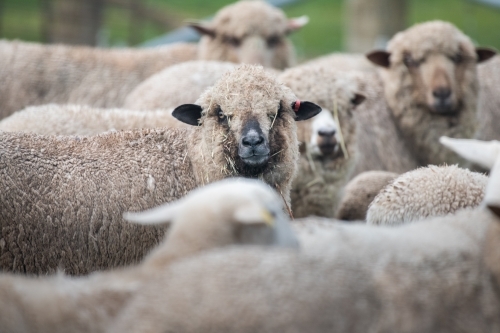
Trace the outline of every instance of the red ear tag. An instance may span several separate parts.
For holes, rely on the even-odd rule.
[[[294,104],[293,108],[295,112],[298,112],[299,109],[301,104],[300,100],[298,100],[294,102]]]

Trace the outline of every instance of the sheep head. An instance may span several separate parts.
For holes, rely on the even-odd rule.
[[[463,106],[466,90],[472,88],[463,84],[470,80],[466,76],[475,76],[475,65],[496,55],[494,51],[486,48],[475,48],[469,38],[451,24],[442,22],[429,22],[417,25],[395,36],[388,45],[388,51],[375,51],[368,54],[367,58],[375,64],[382,67],[404,73],[408,81],[404,83],[412,88],[413,103],[417,104],[432,113],[439,116],[455,116]]]
[[[210,154],[208,161],[212,160],[214,165],[221,166],[225,175],[240,175],[246,177],[259,177],[271,184],[276,183],[265,177],[274,172],[275,182],[279,173],[292,167],[290,164],[295,164],[298,157],[295,121],[310,119],[321,111],[321,107],[309,102],[299,101],[289,89],[278,82],[260,66],[242,65],[236,69],[227,73],[212,87],[205,92],[195,104],[182,105],[174,110],[172,115],[183,122],[193,125],[199,125],[205,153]]]
[[[185,197],[175,202],[166,204],[143,212],[135,213],[125,213],[124,218],[129,221],[141,224],[171,224],[166,240],[162,245],[145,260],[151,264],[158,266],[164,265],[173,257],[184,256],[214,248],[238,244],[243,245],[267,245],[298,248],[298,241],[283,210],[283,204],[279,195],[267,185],[259,181],[239,178],[233,178],[211,184],[192,191]]]
[[[213,60],[228,61],[239,63],[259,64],[268,67],[281,69],[294,65],[294,48],[286,36],[290,33],[299,29],[308,22],[307,16],[288,20],[282,11],[262,1],[240,1],[223,8],[218,12],[212,22],[205,24],[190,24],[194,29],[204,36],[200,42],[199,51],[199,57],[203,60]]]

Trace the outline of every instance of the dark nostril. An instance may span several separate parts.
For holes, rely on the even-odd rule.
[[[256,134],[252,134],[254,135],[249,135],[245,136],[242,140],[242,144],[245,146],[249,146],[253,147],[261,144],[265,141],[264,140],[263,136]]]
[[[318,131],[318,135],[324,137],[331,137],[335,135],[336,131],[334,129],[330,129],[328,130],[320,130]]]
[[[450,97],[451,93],[451,89],[447,88],[438,88],[433,91],[433,96],[440,99],[445,99],[449,97]]]

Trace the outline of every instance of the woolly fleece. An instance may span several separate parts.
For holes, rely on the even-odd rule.
[[[401,175],[379,193],[372,202],[367,213],[367,224],[373,224],[394,225],[410,223],[430,217],[452,214],[461,209],[477,207],[483,199],[488,179],[485,175],[454,166],[432,166],[414,170]]]

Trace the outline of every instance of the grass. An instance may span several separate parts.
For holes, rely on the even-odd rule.
[[[476,4],[469,0],[409,0],[408,25],[424,21],[435,19],[447,20],[455,24],[473,39],[479,45],[491,46],[500,50],[500,11],[481,5]],[[343,44],[343,0],[304,0],[284,8],[289,17],[301,16],[307,14],[311,20],[306,27],[292,36],[300,58],[308,58],[335,51],[341,51]],[[4,5],[1,26],[2,37],[12,39],[16,38],[25,40],[38,41],[42,39],[41,31],[42,17],[40,13],[39,0],[3,0]],[[173,12],[183,20],[188,19],[198,19],[212,15],[215,11],[225,5],[234,2],[230,0],[144,0],[144,3],[164,11]],[[105,11],[103,30],[111,45],[126,45],[130,29],[129,20],[129,15],[126,10],[107,6]],[[146,22],[140,26],[140,37],[144,41],[164,33],[161,27]]]

